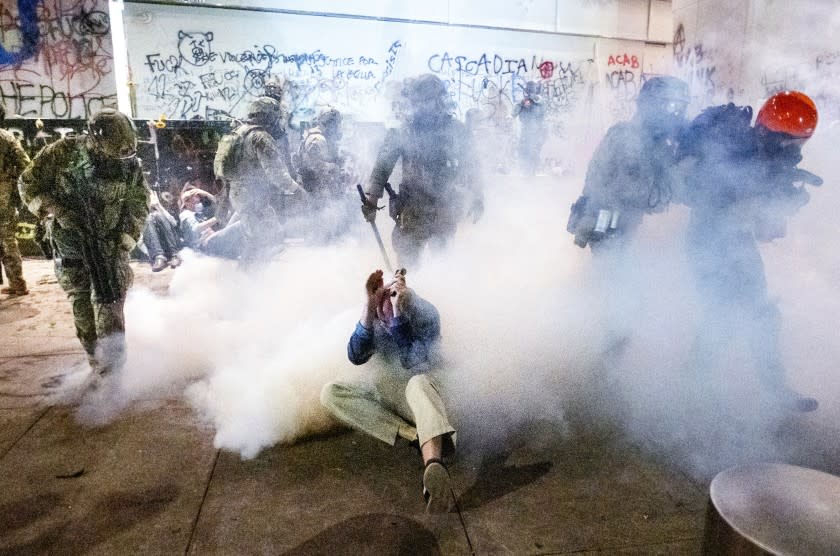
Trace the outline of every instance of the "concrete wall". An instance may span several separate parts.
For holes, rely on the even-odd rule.
[[[0,95],[9,115],[17,114],[29,118],[83,118],[103,107],[116,105],[116,84],[113,73],[113,55],[107,0],[3,0],[0,4]]]
[[[671,0],[431,0],[417,1],[395,0],[370,0],[351,2],[332,0],[171,0],[172,5],[214,6],[260,10],[282,10],[288,12],[359,16],[397,20],[485,26],[501,28],[589,35],[610,38],[669,42],[671,33]]]
[[[674,0],[673,7],[674,34],[672,44],[676,73],[690,82],[697,108],[731,99],[740,104],[760,105],[770,94],[785,89],[802,89],[816,100],[823,119],[837,119],[838,101],[835,85],[840,77],[840,47],[836,47],[836,30],[840,24],[840,5],[834,0],[810,0],[806,2],[786,2],[779,0],[751,0],[736,2],[729,0]]]
[[[109,20],[109,0],[5,0],[0,7],[0,92],[9,111],[26,117],[57,118],[85,117],[102,106],[114,105],[118,94],[136,117],[212,117],[216,109],[241,115],[241,106],[260,85],[259,80],[279,73],[298,79],[304,118],[320,104],[339,104],[367,120],[383,112],[390,102],[387,83],[428,70],[440,59],[436,72],[449,82],[460,114],[472,107],[507,109],[518,100],[525,80],[541,80],[554,112],[571,113],[584,101],[609,113],[595,119],[607,121],[626,114],[645,73],[663,73],[669,68],[662,44],[669,42],[670,2],[659,0],[532,0],[500,1],[456,0],[341,2],[334,0],[178,0],[168,6],[138,2],[125,4],[125,16]],[[329,72],[308,72],[296,62],[280,64],[215,59],[202,68],[182,62],[172,75],[161,76],[155,64],[162,61],[165,73],[172,68],[172,56],[182,61],[179,33],[214,33],[208,47],[219,53],[249,56],[267,45],[284,57],[319,53],[340,66]],[[454,61],[459,55],[482,66],[486,71],[467,72]],[[116,44],[112,43],[112,27],[117,31]],[[223,82],[211,92],[202,90]]]
[[[135,117],[181,119],[244,116],[248,102],[261,92],[264,81],[282,75],[291,81],[289,100],[295,120],[310,120],[321,106],[330,104],[363,121],[386,121],[402,78],[427,72],[436,73],[446,82],[458,115],[477,107],[489,118],[508,118],[515,104],[521,99],[526,81],[539,81],[548,107],[549,128],[557,149],[566,143],[595,142],[609,125],[632,114],[636,94],[647,76],[670,72],[671,4],[660,0],[519,0],[515,2],[447,0],[420,2],[371,2],[229,0],[213,2],[214,7],[177,3],[167,5],[132,2],[124,4],[124,22],[132,91],[131,111]]]

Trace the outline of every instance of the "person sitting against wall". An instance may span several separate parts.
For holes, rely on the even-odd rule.
[[[216,201],[215,196],[201,189],[195,188],[187,188],[181,195],[180,229],[184,246],[208,255],[225,258],[237,259],[241,253],[241,247],[244,238],[239,220],[235,214],[224,228],[214,230],[219,225],[215,215]]]
[[[151,196],[150,210],[146,220],[142,235],[142,243],[146,250],[153,272],[160,272],[168,267],[175,268],[181,264],[181,260],[178,254],[181,248],[181,243],[178,232],[178,221],[161,203],[156,193],[152,191]]]

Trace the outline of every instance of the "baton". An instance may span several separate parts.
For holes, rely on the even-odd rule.
[[[384,259],[386,268],[389,273],[393,274],[393,268],[391,264],[376,224],[374,220],[369,222],[377,243]],[[357,191],[358,191],[363,205],[370,205],[362,188],[361,184],[357,184]],[[375,210],[379,210],[377,206]]]

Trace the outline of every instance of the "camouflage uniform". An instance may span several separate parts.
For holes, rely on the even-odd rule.
[[[0,246],[2,246],[2,263],[9,281],[9,291],[14,292],[24,292],[28,289],[22,273],[22,262],[15,234],[17,227],[17,195],[16,184],[19,176],[29,163],[29,158],[19,142],[12,133],[0,128]]]
[[[302,187],[317,198],[335,196],[342,193],[341,173],[343,162],[339,153],[338,144],[327,139],[322,130],[318,126],[306,130],[301,144],[300,155],[300,175]]]
[[[392,242],[402,262],[409,263],[417,259],[423,247],[430,241],[443,244],[453,236],[463,211],[465,192],[474,200],[482,198],[478,188],[474,157],[470,151],[469,137],[463,125],[451,116],[446,115],[433,122],[408,123],[402,128],[388,130],[370,178],[371,185],[367,193],[370,198],[379,199],[398,160],[402,158],[402,182],[399,187],[399,202]]]
[[[86,136],[60,139],[40,152],[20,178],[21,197],[32,212],[44,216],[52,212],[51,241],[54,251],[56,276],[71,302],[77,334],[95,369],[104,374],[124,359],[124,299],[133,278],[128,255],[141,233],[148,211],[148,192],[138,159],[123,160],[98,158]],[[97,281],[108,283],[110,292],[108,296],[97,290]],[[99,259],[98,264],[91,264],[90,259]],[[105,353],[95,354],[98,346]]]
[[[275,208],[282,210],[283,195],[299,188],[290,173],[284,150],[268,131],[258,126],[247,132],[243,139],[241,155],[238,160],[235,174],[229,178],[229,194],[232,207],[239,215],[244,230],[251,243],[260,243],[273,240],[278,232],[279,220]]]

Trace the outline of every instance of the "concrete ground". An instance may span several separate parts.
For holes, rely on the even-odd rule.
[[[74,407],[49,403],[68,369],[83,365],[84,357],[73,331],[69,308],[47,261],[27,260],[25,266],[32,295],[0,301],[0,554],[697,554],[701,551],[708,480],[687,478],[670,462],[623,436],[614,423],[593,421],[582,411],[570,411],[569,426],[562,432],[549,423],[534,422],[514,434],[518,441],[491,455],[465,449],[451,467],[457,496],[457,512],[437,517],[424,516],[420,487],[421,464],[410,446],[393,448],[353,432],[311,438],[290,446],[274,446],[250,461],[213,447],[213,431],[180,399],[141,402],[107,426],[92,429],[76,423]],[[141,264],[135,280],[163,293],[172,270],[154,276]]]

